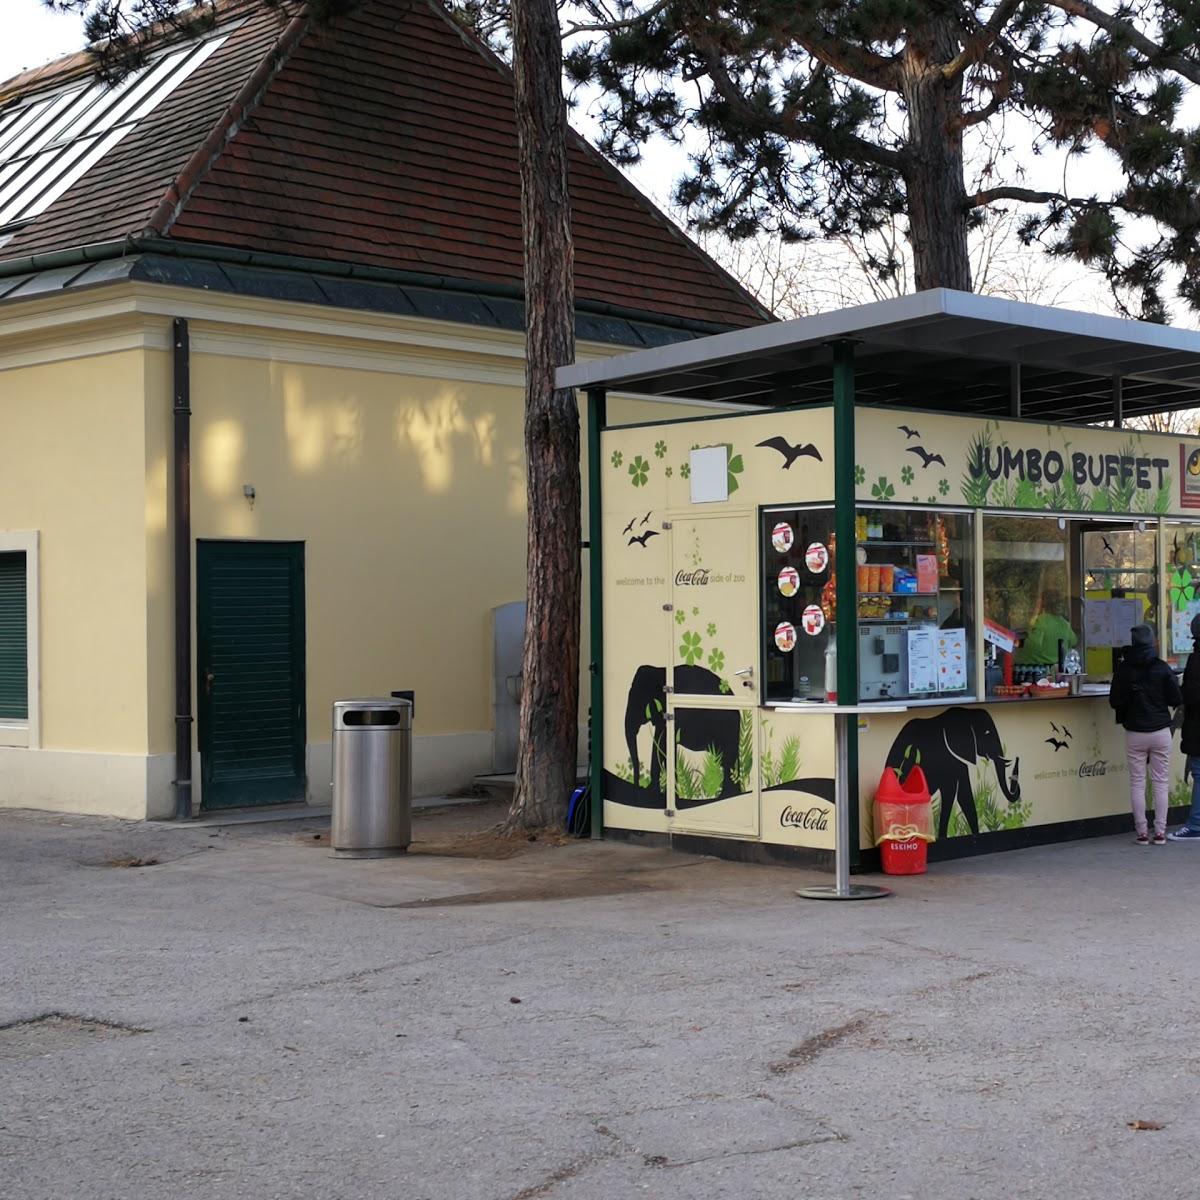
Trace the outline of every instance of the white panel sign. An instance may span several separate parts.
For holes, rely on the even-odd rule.
[[[729,495],[728,480],[728,448],[724,445],[690,450],[690,479],[692,503],[704,503],[726,501]]]

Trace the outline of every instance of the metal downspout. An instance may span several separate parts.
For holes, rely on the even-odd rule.
[[[174,608],[176,741],[175,756],[175,815],[177,820],[190,820],[192,813],[192,682],[191,662],[192,586],[190,498],[190,343],[187,320],[177,317],[173,322],[174,543]]]

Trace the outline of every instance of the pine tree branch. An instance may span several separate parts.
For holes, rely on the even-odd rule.
[[[651,8],[626,19],[586,24],[574,24],[564,29],[562,33],[563,39],[577,34],[598,32],[609,33],[620,31],[649,20],[668,7],[674,0],[659,0]]]
[[[1082,18],[1116,37],[1120,37],[1158,66],[1173,71],[1194,83],[1200,83],[1200,62],[1190,58],[1169,52],[1163,46],[1144,34],[1134,25],[1099,8],[1087,0],[1046,0],[1047,4],[1071,16]]]
[[[834,43],[809,25],[799,28],[791,27],[789,31],[798,45],[819,62],[839,73],[872,87],[893,92],[899,91],[899,76],[897,63],[893,60],[877,54],[862,47]]]
[[[811,144],[826,153],[851,156],[889,170],[903,171],[905,157],[901,152],[878,145],[856,135],[831,129],[826,125],[801,119],[785,112],[766,111],[751,104],[727,72],[723,62],[711,54],[704,54],[706,71],[720,97],[748,123],[757,124],[787,138]]]
[[[966,198],[966,208],[982,207],[1001,200],[1013,200],[1026,203],[1038,204],[1056,202],[1074,207],[1112,207],[1098,201],[1073,198],[1059,192],[1038,190],[1016,186],[1006,185],[979,191]]]
[[[982,28],[978,35],[968,38],[966,44],[957,56],[941,68],[943,76],[948,80],[952,80],[973,65],[982,62],[988,53],[1001,37],[1005,27],[1025,0],[1003,0],[997,6],[988,21]]]

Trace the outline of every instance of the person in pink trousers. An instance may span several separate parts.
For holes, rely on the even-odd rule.
[[[1126,729],[1126,747],[1131,803],[1137,844],[1150,844],[1145,795],[1146,770],[1148,764],[1152,788],[1155,827],[1153,845],[1165,845],[1167,820],[1173,709],[1182,704],[1182,694],[1171,668],[1157,655],[1153,627],[1142,623],[1131,629],[1131,645],[1114,674],[1110,694],[1110,704],[1115,711],[1117,721]]]

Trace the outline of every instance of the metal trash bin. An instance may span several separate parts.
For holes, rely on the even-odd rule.
[[[333,704],[333,781],[331,843],[335,856],[351,858],[384,857],[403,853],[411,842],[412,774],[411,740],[412,706],[409,700],[394,698],[340,700]]]

